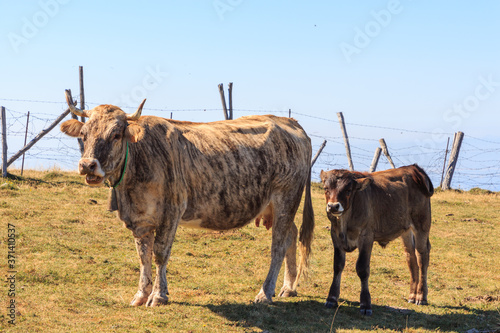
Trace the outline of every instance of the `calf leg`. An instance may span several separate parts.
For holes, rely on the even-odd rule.
[[[141,238],[135,238],[136,247],[140,260],[140,274],[139,285],[138,290],[131,302],[131,306],[139,306],[143,304],[147,301],[152,289],[151,273],[152,265],[152,257],[154,238],[154,233],[152,232]]]
[[[419,282],[419,266],[417,262],[417,258],[415,252],[414,237],[412,232],[409,229],[402,237],[405,254],[407,264],[410,271],[410,292],[408,300],[409,303],[415,303],[416,299],[417,291],[417,286]]]
[[[290,226],[290,231],[291,243],[286,252],[285,259],[285,269],[284,284],[280,292],[279,297],[293,297],[298,295],[294,287],[295,281],[297,277],[296,251],[297,249],[297,239],[298,231],[296,226],[292,223]]]
[[[338,302],[340,290],[341,277],[345,264],[345,251],[338,247],[334,245],[334,251],[333,272],[334,270],[333,280],[329,292],[325,305],[326,308],[338,307]],[[332,240],[334,238],[332,234]]]
[[[168,288],[166,276],[166,268],[175,236],[178,224],[178,222],[172,222],[170,223],[166,223],[157,230],[153,249],[154,258],[156,266],[156,276],[154,286],[146,304],[146,306],[156,306],[166,304],[168,303]]]
[[[360,304],[360,308],[361,314],[370,316],[372,315],[371,302],[371,297],[370,295],[368,281],[370,273],[370,262],[372,249],[373,245],[373,241],[365,241],[359,248],[359,254],[358,259],[356,263],[356,270],[357,274],[360,279],[361,283]]]

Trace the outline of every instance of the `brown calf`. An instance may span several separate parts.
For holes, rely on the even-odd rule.
[[[320,176],[325,190],[327,215],[331,222],[331,235],[334,247],[334,276],[325,307],[337,307],[340,290],[341,275],[344,268],[346,252],[351,252],[358,248],[360,253],[355,267],[361,282],[360,309],[362,314],[371,315],[371,299],[368,286],[368,280],[370,272],[370,259],[374,240],[383,247],[401,235],[411,276],[409,302],[423,305],[427,305],[427,273],[430,249],[429,234],[431,223],[431,209],[430,198],[435,190],[425,171],[415,164],[394,169],[372,173],[363,173],[340,170],[322,171]]]

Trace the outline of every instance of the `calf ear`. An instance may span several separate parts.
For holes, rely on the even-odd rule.
[[[143,136],[143,132],[142,127],[134,123],[129,123],[125,131],[125,135],[126,139],[130,141],[131,143],[135,143],[140,140]]]
[[[362,178],[356,179],[357,185],[357,189],[360,191],[362,191],[366,189],[373,181],[373,179],[369,177],[364,177],[366,178]]]
[[[72,137],[81,137],[81,129],[84,124],[84,123],[79,121],[75,119],[71,119],[61,124],[60,128],[62,132]]]
[[[326,177],[327,176],[326,171],[325,173],[322,169],[320,173],[320,178],[323,183],[325,183]]]

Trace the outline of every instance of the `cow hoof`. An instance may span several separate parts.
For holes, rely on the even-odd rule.
[[[371,316],[372,314],[372,309],[360,309],[360,313],[365,316]]]
[[[417,300],[416,303],[416,305],[428,305],[428,302],[425,300]]]
[[[334,308],[338,307],[338,303],[335,301],[326,301],[325,306],[327,308]]]
[[[165,295],[150,295],[146,304],[146,306],[151,307],[159,306],[168,304],[168,297]]]
[[[414,304],[415,303],[415,299],[408,299],[408,303],[410,303]]]
[[[280,292],[279,297],[295,297],[297,296],[297,292],[293,290],[291,290],[287,287],[283,287]]]
[[[272,299],[267,297],[265,294],[266,293],[260,292],[256,297],[254,301],[256,303],[266,304],[270,304],[272,303]]]
[[[140,306],[146,303],[148,300],[149,295],[147,295],[141,292],[137,292],[130,304],[132,306]]]

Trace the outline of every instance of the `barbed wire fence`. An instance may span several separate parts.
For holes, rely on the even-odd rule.
[[[374,151],[379,145],[380,137],[364,136],[367,128],[382,134],[396,132],[400,139],[387,142],[394,163],[399,166],[417,163],[426,170],[436,187],[440,184],[445,160],[446,148],[446,139],[454,133],[440,133],[443,139],[430,144],[414,137],[437,134],[433,132],[357,123],[346,121],[352,157],[356,171],[368,171],[374,155]],[[494,191],[500,191],[500,142],[471,136],[466,133],[461,149],[452,183],[453,188],[467,189],[478,187]],[[65,135],[55,128],[24,154],[27,168],[42,169],[58,168],[66,170],[75,170],[80,156],[79,148],[76,140]],[[322,117],[292,111],[292,117],[302,123],[327,122],[332,124],[330,134],[318,133],[303,125],[311,138],[314,154],[325,139],[327,143],[315,164],[312,172],[313,180],[318,181],[320,170],[349,169],[342,135],[337,119]],[[28,142],[54,121],[60,114],[36,112],[41,104],[51,104],[62,113],[67,107],[63,102],[41,101],[37,100],[1,99],[4,103],[22,102],[29,104],[30,115],[27,134]],[[28,111],[6,107],[8,150],[10,156],[23,147],[26,130],[26,119]],[[221,119],[221,108],[175,109],[144,108],[144,111],[168,118],[175,114],[175,119],[183,119],[188,112],[200,112],[209,113],[213,121]],[[289,116],[291,110],[268,110],[234,109],[238,116],[254,114],[273,114],[279,116]],[[383,170],[391,167],[386,158],[381,156],[376,170]],[[13,164],[15,168],[20,168],[20,159]],[[97,103],[87,103],[89,107]],[[407,144],[413,140],[414,144]]]

